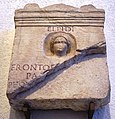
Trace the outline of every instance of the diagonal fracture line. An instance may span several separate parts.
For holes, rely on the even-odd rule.
[[[59,71],[66,69],[70,67],[74,64],[76,63],[77,64],[85,57],[90,55],[101,54],[106,54],[106,43],[103,41],[102,41],[98,43],[93,45],[92,46],[81,50],[77,49],[76,51],[80,52],[80,54],[76,55],[68,60],[67,60],[60,64],[58,64],[53,68],[49,70],[47,70],[42,73],[41,74],[40,76],[34,79],[29,82],[28,82],[24,85],[21,87],[20,87],[12,92],[7,94],[10,99],[12,99],[16,98],[16,96],[28,90],[42,82],[47,79],[47,77]]]

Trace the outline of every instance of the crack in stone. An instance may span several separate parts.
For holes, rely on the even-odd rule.
[[[75,50],[78,52],[80,52],[80,54],[76,55],[68,60],[67,60],[60,64],[58,64],[53,68],[49,70],[47,70],[42,73],[41,74],[40,76],[32,80],[21,87],[20,87],[12,92],[11,93],[7,93],[7,94],[9,98],[9,99],[13,100],[11,99],[16,99],[17,95],[18,95],[25,92],[30,89],[42,82],[47,79],[47,77],[52,75],[53,74],[58,72],[62,70],[68,69],[70,67],[74,64],[77,64],[83,61],[84,57],[91,55],[102,54],[106,54],[106,43],[103,41],[100,42],[96,44],[81,50],[79,49]]]

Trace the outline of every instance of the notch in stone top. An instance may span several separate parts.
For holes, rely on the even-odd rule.
[[[86,12],[97,11],[105,11],[102,9],[98,9],[91,4],[87,5],[85,5],[80,7],[80,11],[82,12]]]
[[[14,12],[16,13],[26,11],[41,11],[41,9],[38,4],[34,3],[29,3],[31,4],[27,4],[23,7],[25,8],[19,9],[18,9]]]
[[[101,11],[99,12],[104,12],[104,10],[102,9],[98,9],[91,4],[82,6],[80,8],[74,7],[70,5],[62,4],[63,3],[58,4],[50,5],[43,8],[40,8],[38,4],[34,3],[29,3],[31,4],[26,4],[24,8],[23,9],[19,9],[15,11],[17,12],[20,11],[18,12],[29,11],[44,11],[42,12],[47,11],[65,11],[63,12],[67,11],[71,11],[82,12],[91,12],[95,11],[96,12]]]
[[[103,12],[105,10],[101,9],[98,9],[91,4],[87,5],[84,5],[79,8],[75,7],[74,7],[70,5],[62,4],[63,3],[59,4],[56,4],[52,5],[42,8],[42,10],[50,11],[48,10],[53,11],[53,10],[62,11],[72,11],[83,12],[87,12],[98,11],[96,12],[101,11]]]
[[[15,12],[15,16],[19,13],[25,12],[28,11],[34,11],[32,12],[37,11],[41,11],[41,9],[38,4],[34,3],[29,3],[31,4],[27,4],[23,7],[25,8],[19,9],[18,8]]]
[[[78,11],[79,9],[79,8],[71,6],[72,5],[68,5],[61,3],[60,4],[56,4],[44,7],[43,10],[49,10],[47,11],[51,10],[50,11],[54,10],[61,11]]]
[[[24,9],[27,10],[40,10],[40,9],[39,5],[35,3],[33,3],[25,5]]]

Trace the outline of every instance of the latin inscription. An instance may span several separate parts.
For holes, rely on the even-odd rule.
[[[10,70],[11,71],[15,71],[13,70],[18,71],[26,71],[39,70],[43,70],[43,71],[51,69],[57,65],[55,64],[48,65],[46,64],[39,64],[35,63],[37,64],[22,64],[24,65],[16,64],[12,64]]]
[[[51,31],[49,32],[54,31],[60,31],[71,32],[72,31],[73,32],[74,31],[74,27],[72,26],[49,26],[48,29],[48,31]]]
[[[23,81],[18,80],[16,81],[9,81],[8,84],[8,88],[13,88],[22,87],[22,86],[27,84],[27,81],[23,80]]]
[[[24,65],[18,64],[12,64],[10,68],[10,72],[16,73],[19,72],[26,72],[22,74],[24,75],[22,76],[25,76],[23,80],[18,80],[18,79],[15,81],[9,81],[8,86],[9,88],[13,88],[20,87],[27,84],[30,78],[31,79],[39,78],[42,73],[48,71],[58,65],[59,64],[51,64],[51,65],[35,63],[36,64],[22,64]]]
[[[36,73],[33,73],[33,71],[37,71],[35,72],[39,71],[37,72],[41,71],[39,72],[44,72],[49,70],[55,67],[57,64],[53,64],[49,65],[45,64],[39,64],[35,63],[37,64],[22,64],[24,65],[16,64],[12,64],[10,70],[11,71],[25,71],[26,73],[26,77],[24,78],[29,79],[31,79],[29,78],[33,79],[38,77]]]

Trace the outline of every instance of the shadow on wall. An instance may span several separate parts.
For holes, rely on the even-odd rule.
[[[26,119],[23,112],[21,111],[14,110],[13,108],[10,108],[10,112],[9,119]]]
[[[106,57],[105,53],[101,52],[103,53],[98,52],[100,53],[95,52],[97,53],[89,54],[93,52],[88,52],[93,48],[89,48],[88,50],[85,49],[81,54],[77,55],[61,64],[60,64],[56,67],[47,73],[47,75],[42,75],[45,76],[44,80],[40,80],[40,82],[34,83],[37,85],[32,85],[32,87],[24,92],[21,90],[22,92],[19,92],[15,94],[15,98],[18,99],[24,99],[29,95],[41,88],[45,85],[50,81],[53,80],[60,74],[65,70],[69,68],[73,65],[82,62],[93,59],[94,58],[102,58]],[[87,119],[87,112],[76,112],[71,110],[67,110],[61,109],[63,110],[49,110],[45,111],[41,110],[31,110],[31,118],[29,119]],[[93,119],[111,119],[110,116],[110,112],[109,105],[106,106],[95,111]],[[19,111],[14,111],[16,110],[11,109],[10,118],[8,119],[25,119],[24,116],[23,112]],[[35,81],[39,79],[40,78],[36,79],[35,80]],[[66,63],[66,67],[65,65]],[[20,89],[18,90],[20,91]],[[58,116],[57,114],[58,112]],[[40,115],[41,113],[41,117]],[[47,76],[47,79],[46,77]]]
[[[13,97],[15,99],[24,99],[28,96],[37,91],[37,90],[42,88],[43,87],[49,82],[53,80],[55,80],[56,77],[66,70],[72,66],[72,65],[77,64],[81,62],[87,61],[95,58],[102,58],[106,57],[105,55],[101,54],[93,55],[84,57],[84,54],[83,57],[80,53],[80,55],[77,55],[70,59],[62,63],[55,67],[47,73],[47,75],[44,75],[39,78],[35,79],[36,80],[32,80],[32,84],[31,82],[27,84],[30,85],[27,87],[31,86],[30,89],[26,89],[25,91],[21,91],[24,89],[20,89],[24,87],[21,87],[19,89],[15,90],[16,93],[12,95],[16,97],[15,98]],[[40,79],[44,78],[43,79],[43,80]],[[43,77],[45,76],[45,78]],[[66,64],[68,65],[65,65]],[[37,82],[38,81],[40,82]]]
[[[76,119],[78,118],[83,119],[87,119],[87,114],[86,113],[88,112],[77,112],[70,110],[50,110],[46,111],[38,110],[34,111],[36,110],[32,110],[31,113],[31,118],[29,119],[42,119],[40,118],[45,119],[59,119],[57,118],[62,119]],[[105,107],[99,109],[95,111],[93,119],[111,119],[110,114],[110,109],[108,104],[107,106],[103,106]],[[17,111],[11,108],[10,110],[10,114],[9,119],[25,119],[24,114],[22,111]],[[84,118],[85,116],[86,118]]]
[[[109,104],[95,111],[93,118],[94,119],[111,119],[110,112]]]
[[[33,110],[31,113],[31,119],[88,119],[87,116],[87,112],[78,112],[68,109],[69,110],[64,109],[66,110]]]

